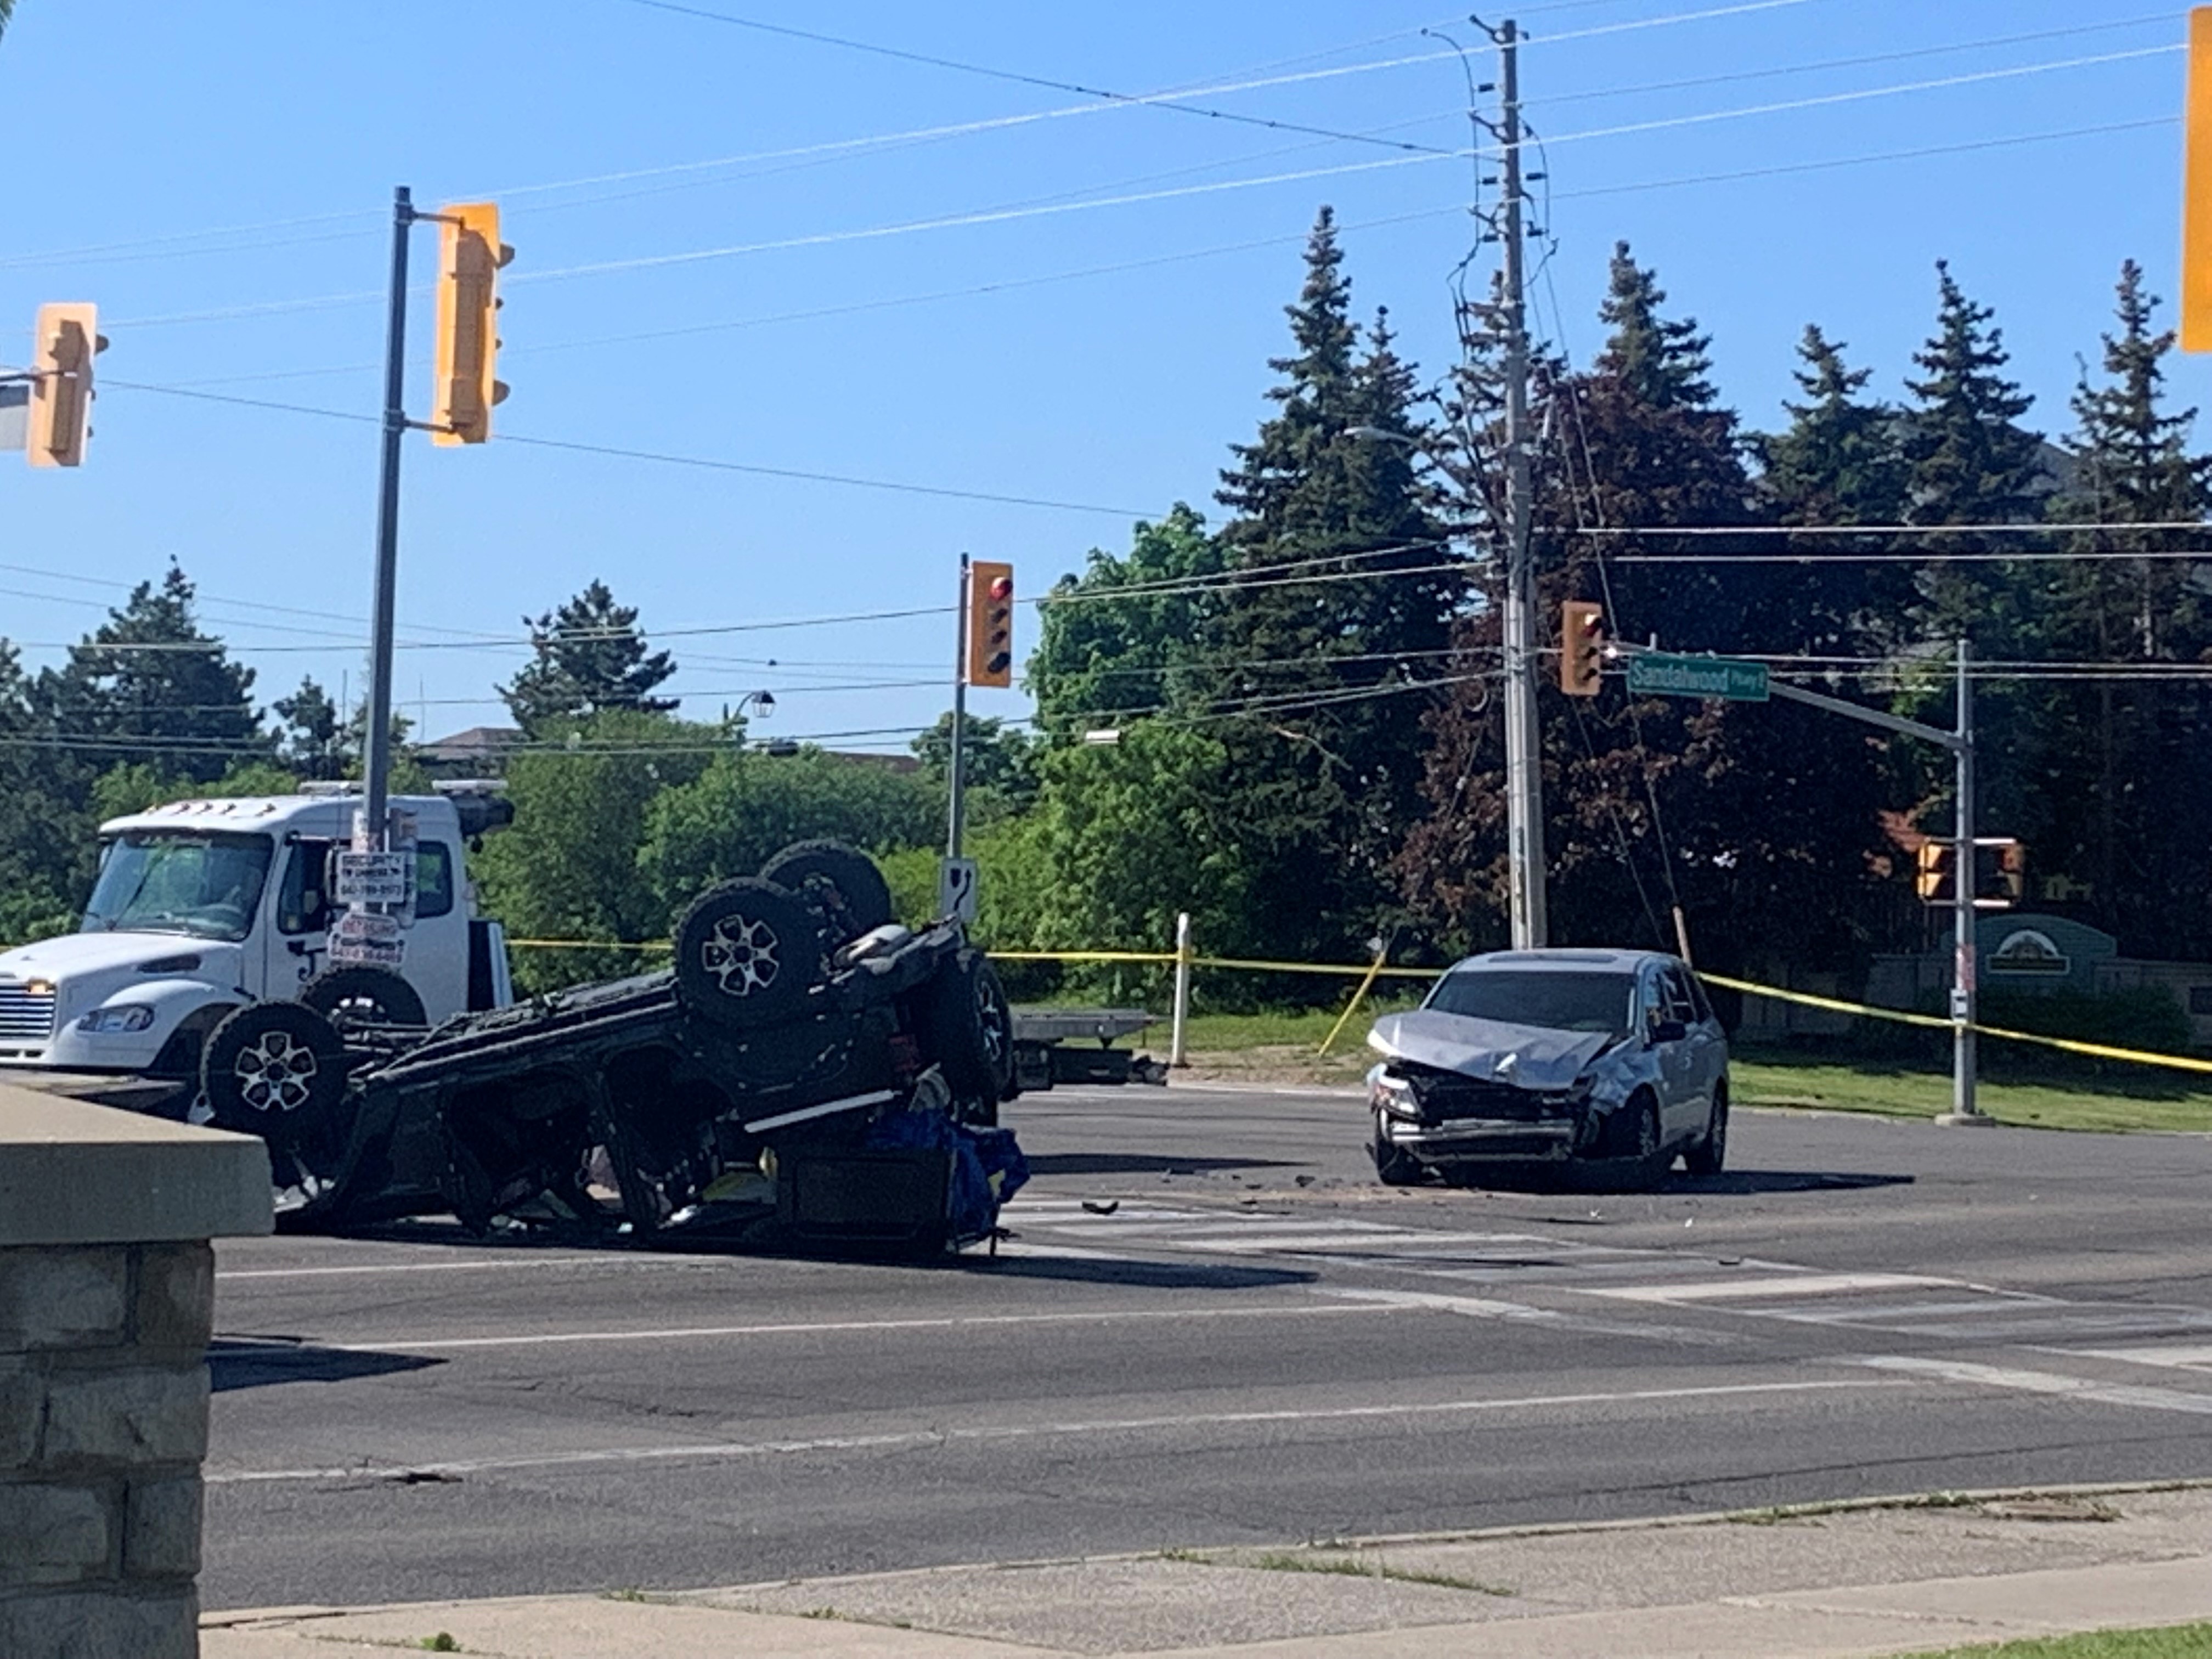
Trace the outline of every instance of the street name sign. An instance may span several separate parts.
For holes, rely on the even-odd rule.
[[[1770,699],[1769,672],[1766,664],[1741,659],[1657,653],[1640,653],[1627,659],[1627,690],[1633,695],[1653,695],[1763,702]]]

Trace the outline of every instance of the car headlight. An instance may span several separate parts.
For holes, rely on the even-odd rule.
[[[79,1030],[96,1034],[141,1032],[152,1025],[155,1013],[152,1007],[142,1005],[123,1005],[95,1009],[77,1021]]]
[[[1377,1078],[1370,1084],[1370,1109],[1408,1119],[1418,1119],[1419,1109],[1411,1085],[1401,1079],[1385,1076]]]

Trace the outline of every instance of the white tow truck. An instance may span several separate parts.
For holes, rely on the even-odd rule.
[[[78,931],[0,953],[0,1069],[193,1079],[207,1035],[235,1008],[261,1001],[374,1004],[398,1024],[436,1024],[461,1012],[504,1006],[513,1000],[503,935],[496,922],[477,917],[463,849],[483,834],[512,821],[512,806],[491,785],[472,781],[439,785],[436,795],[392,798],[396,822],[413,845],[411,894],[376,947],[338,954],[380,957],[386,966],[346,965],[332,962],[333,927],[343,933],[346,908],[331,891],[336,851],[350,846],[359,797],[356,785],[311,786],[300,795],[179,800],[101,824],[99,873]]]

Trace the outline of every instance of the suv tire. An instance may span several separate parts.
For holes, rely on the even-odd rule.
[[[957,1099],[980,1102],[987,1121],[995,1122],[995,1106],[1018,1095],[1011,1009],[998,976],[981,951],[969,949],[957,951],[925,989],[922,1006],[923,1039],[927,1056],[939,1065]]]
[[[872,859],[855,847],[833,839],[816,839],[793,843],[775,855],[761,868],[760,878],[787,889],[822,908],[830,923],[831,946],[841,945],[895,920],[889,884]]]
[[[328,969],[312,979],[301,991],[297,1001],[335,1023],[340,1017],[369,1025],[427,1026],[427,1014],[420,994],[404,977],[386,969],[367,965],[347,965]]]
[[[326,1180],[334,1177],[346,1146],[340,1119],[346,1091],[346,1054],[343,1042],[329,1019],[297,1002],[264,1002],[242,1007],[223,1019],[209,1036],[201,1057],[201,1080],[213,1124],[221,1128],[257,1135],[307,1173]]]
[[[808,907],[785,887],[757,878],[740,878],[720,884],[698,896],[683,915],[675,932],[675,980],[684,1003],[703,1018],[731,1028],[749,1029],[788,1018],[797,1011],[822,975],[822,925]]]

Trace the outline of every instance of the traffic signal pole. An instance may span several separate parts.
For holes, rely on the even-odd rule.
[[[1954,1031],[1954,1095],[1952,1112],[1937,1119],[1949,1127],[1980,1127],[1993,1121],[1979,1110],[1977,1099],[1978,1063],[1976,1019],[1978,988],[1976,791],[1977,787],[1970,647],[1963,637],[1957,645],[1954,851],[1954,961],[1950,1012]]]
[[[1515,950],[1543,948],[1548,942],[1540,734],[1536,708],[1534,578],[1532,564],[1532,469],[1528,449],[1528,382],[1529,356],[1526,313],[1521,107],[1518,80],[1516,24],[1509,19],[1496,32],[1501,56],[1502,117],[1498,133],[1503,156],[1503,264],[1505,335],[1506,580],[1503,623],[1510,939]]]
[[[1949,1010],[1954,1037],[1954,1093],[1952,1111],[1937,1116],[1936,1122],[1948,1127],[1983,1127],[1993,1122],[1977,1104],[1978,1051],[1975,1029],[1978,965],[1976,855],[1976,765],[1970,646],[1961,638],[1956,647],[1956,714],[1954,727],[1949,731],[1776,681],[1768,689],[1773,697],[1798,702],[1936,744],[1953,753],[1956,770],[1953,890],[1954,957]]]
[[[951,743],[947,848],[948,857],[962,857],[964,836],[964,745],[965,697],[969,664],[971,559],[963,552],[960,559],[957,600],[956,607],[956,650]]]
[[[402,440],[410,425],[404,406],[409,236],[416,216],[408,186],[395,187],[391,289],[389,306],[377,541],[373,598],[369,686],[365,750],[363,804],[356,834],[356,851],[389,849],[390,732],[393,665],[398,526]]]

